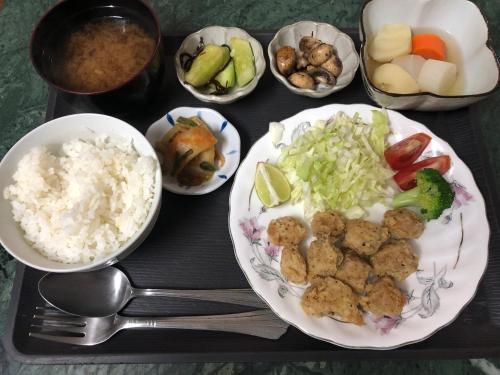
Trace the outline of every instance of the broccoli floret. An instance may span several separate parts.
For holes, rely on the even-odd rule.
[[[397,208],[409,206],[418,207],[422,215],[427,221],[438,218],[444,210],[451,207],[454,199],[454,193],[450,185],[440,174],[436,169],[422,169],[416,173],[416,187],[407,191],[395,195],[393,199],[393,206]]]

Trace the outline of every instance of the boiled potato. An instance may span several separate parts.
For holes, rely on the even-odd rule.
[[[386,63],[376,68],[373,74],[373,79],[375,86],[382,90],[390,93],[405,94],[419,93],[419,86],[415,80],[411,75],[398,65],[390,63]]]
[[[404,55],[411,54],[412,44],[411,40],[412,36],[411,30],[409,26],[404,24],[387,24],[382,27],[375,35],[369,47],[369,55],[375,60],[379,62],[390,62],[395,58]]]
[[[430,59],[425,61],[420,71],[418,78],[418,83],[422,91],[429,92],[440,95],[446,95],[455,82],[457,75],[457,68],[455,64],[444,61]]]
[[[426,60],[422,56],[418,55],[404,55],[406,56],[401,56],[394,59],[391,63],[398,65],[406,71],[416,80],[417,80],[421,69]]]

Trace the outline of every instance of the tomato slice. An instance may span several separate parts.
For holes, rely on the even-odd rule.
[[[397,172],[393,177],[395,181],[402,190],[408,190],[416,186],[416,173],[420,170],[424,168],[431,168],[435,169],[439,171],[441,175],[447,172],[450,168],[451,164],[451,158],[447,155],[441,155],[443,156],[432,157],[421,161],[411,165]]]
[[[430,136],[424,133],[416,133],[392,145],[385,150],[384,155],[387,162],[393,170],[399,170],[411,164],[420,156],[431,140]]]

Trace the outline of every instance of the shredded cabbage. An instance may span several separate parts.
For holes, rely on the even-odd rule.
[[[390,179],[393,173],[387,166],[383,156],[386,145],[386,137],[390,130],[386,113],[379,111],[372,111],[372,123],[364,123],[357,112],[352,118],[341,111],[328,121],[318,121],[300,136],[293,140],[291,144],[283,148],[278,164],[287,177],[292,186],[291,199],[294,203],[303,201],[305,215],[309,217],[316,212],[328,209],[336,209],[351,219],[366,215],[365,209],[378,202],[382,202],[391,195]]]

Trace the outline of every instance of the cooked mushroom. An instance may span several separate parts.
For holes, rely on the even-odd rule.
[[[308,56],[308,60],[310,64],[317,66],[319,66],[327,61],[332,56],[334,51],[332,45],[324,43],[321,43],[313,49],[310,52]]]
[[[336,77],[337,77],[341,74],[342,70],[342,62],[336,54],[333,54],[327,61],[322,64],[321,65],[322,68],[328,71]]]
[[[332,86],[336,84],[336,79],[334,75],[330,72],[320,67],[316,67],[311,65],[308,65],[306,69],[308,74],[313,78],[316,83],[321,84]]]
[[[297,70],[300,70],[305,68],[309,63],[306,57],[305,56],[304,52],[301,51],[297,51],[296,54],[296,66]]]
[[[295,72],[288,77],[289,82],[293,85],[299,88],[308,89],[313,89],[315,88],[315,84],[314,80],[311,76],[304,72]]]
[[[285,76],[289,76],[290,74],[294,72],[296,63],[296,56],[295,49],[289,46],[283,46],[277,51],[276,56],[276,64],[279,72]]]
[[[320,44],[322,43],[319,39],[315,38],[312,36],[305,36],[303,37],[302,37],[299,43],[299,49],[307,55],[310,51]]]

